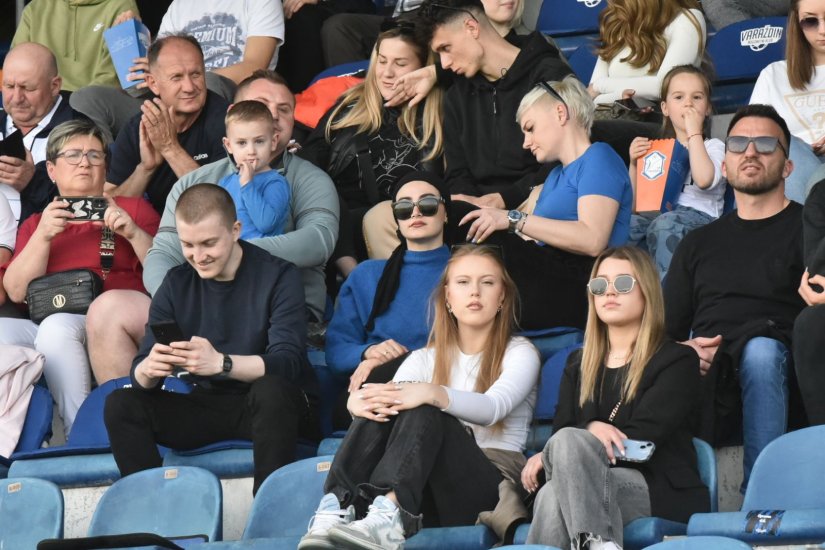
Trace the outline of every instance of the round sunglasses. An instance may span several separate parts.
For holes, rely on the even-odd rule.
[[[590,293],[595,296],[601,296],[605,294],[611,284],[616,292],[622,294],[630,293],[634,288],[636,281],[632,276],[624,274],[616,277],[613,281],[609,281],[606,277],[595,277],[588,282],[587,287]]]
[[[417,206],[421,215],[426,217],[430,217],[436,215],[440,204],[444,202],[444,198],[432,196],[426,196],[421,198],[417,201],[413,201],[409,199],[401,199],[392,203],[392,208],[393,214],[396,220],[407,220],[412,217],[415,207]]]

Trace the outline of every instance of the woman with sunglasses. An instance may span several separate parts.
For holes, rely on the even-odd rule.
[[[425,346],[429,329],[427,310],[428,300],[449,258],[449,252],[444,243],[444,228],[447,220],[445,186],[440,177],[429,172],[417,171],[406,174],[398,182],[392,205],[401,244],[394,251],[388,260],[368,260],[358,265],[344,283],[339,293],[337,307],[327,330],[326,341],[326,363],[336,374],[349,376],[348,393],[357,390],[365,382],[388,382],[410,351]],[[345,409],[346,393],[332,421],[337,429],[348,427],[350,418]]]
[[[825,168],[820,167],[825,160],[825,126],[821,120],[821,103],[825,97],[825,7],[825,0],[791,0],[787,22],[786,59],[772,63],[762,70],[754,87],[749,104],[767,104],[773,106],[788,125],[792,135],[788,155],[794,166],[793,171],[785,181],[785,196],[803,205],[812,185],[825,177]]]
[[[506,264],[523,298],[519,325],[524,329],[542,329],[562,326],[584,328],[587,309],[583,288],[587,281],[593,259],[607,247],[624,244],[628,240],[632,201],[632,189],[625,164],[614,150],[604,143],[591,143],[589,133],[593,120],[594,105],[586,89],[573,75],[560,82],[541,82],[525,95],[517,111],[517,120],[524,134],[524,146],[542,163],[561,161],[550,173],[542,186],[530,195],[536,202],[531,214],[494,208],[475,208],[467,203],[455,202],[452,213],[465,213],[458,223],[462,231],[455,235],[472,242],[492,242],[503,246]]]
[[[538,353],[527,339],[512,336],[517,292],[497,252],[488,246],[463,246],[455,250],[437,284],[432,298],[433,324],[426,347],[412,352],[393,377],[393,383],[367,385],[350,394],[348,408],[355,419],[331,465],[324,496],[298,549],[355,548],[393,550],[402,548],[405,541],[423,526],[472,525],[481,511],[494,510],[499,500],[500,471],[496,464],[521,462],[535,402],[539,365]]]
[[[607,249],[596,259],[587,288],[589,309],[583,349],[572,353],[563,372],[552,435],[542,453],[529,459],[521,474],[524,489],[537,493],[528,544],[543,544],[565,548],[614,549],[623,547],[623,526],[636,518],[654,516],[685,523],[692,514],[709,510],[709,493],[700,478],[692,438],[691,424],[701,389],[697,355],[691,348],[665,339],[663,297],[657,271],[646,252],[630,246]],[[630,462],[624,458],[629,439],[656,445],[650,458],[642,462]],[[540,488],[542,476],[548,481]]]
[[[325,170],[332,178],[338,190],[341,203],[341,218],[339,238],[331,259],[346,278],[359,261],[368,258],[361,227],[364,214],[378,202],[391,199],[391,193],[398,179],[408,171],[423,169],[439,172],[442,146],[441,92],[434,93],[420,106],[385,107],[385,103],[393,94],[393,85],[400,76],[433,62],[428,46],[418,41],[413,23],[408,21],[389,21],[375,43],[365,81],[347,91],[321,120],[298,154]]]
[[[63,197],[103,197],[109,141],[102,131],[89,121],[75,120],[61,124],[50,132],[46,148],[46,169],[57,188],[58,197],[40,214],[31,215],[19,228],[16,251],[10,262],[0,268],[3,284],[10,300],[19,304],[26,300],[28,285],[36,278],[49,274],[76,269],[88,269],[103,278],[103,291],[122,289],[145,293],[142,281],[142,263],[159,225],[159,215],[144,198],[107,198],[108,207],[95,221],[74,219],[80,211],[70,209],[70,204]],[[92,387],[92,374],[86,348],[85,314],[54,313],[37,324],[28,319],[0,318],[0,343],[34,348],[45,356],[44,375],[64,423],[66,434],[70,431],[77,411]],[[113,248],[113,255],[106,269],[103,250]],[[100,383],[109,379],[94,373]]]

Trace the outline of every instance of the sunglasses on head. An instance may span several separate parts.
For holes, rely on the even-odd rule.
[[[609,281],[606,277],[596,277],[590,280],[587,285],[589,292],[595,296],[601,296],[605,294],[611,284],[616,292],[620,294],[626,294],[631,292],[635,285],[636,281],[631,275],[618,275],[613,281]]]
[[[567,106],[566,102],[556,90],[545,81],[539,81],[536,85],[545,91],[554,98],[564,105]]]
[[[799,20],[799,24],[801,28],[805,31],[815,30],[818,29],[821,20],[819,18],[811,16],[803,18]]]
[[[787,158],[788,152],[777,137],[767,136],[750,137],[748,136],[728,136],[725,141],[726,150],[733,153],[744,153],[747,149],[750,143],[754,143],[755,148],[757,153],[762,154],[773,154],[779,146]]]
[[[401,199],[392,203],[392,208],[393,214],[396,220],[409,220],[413,215],[414,210],[417,205],[419,211],[422,216],[429,217],[436,215],[440,204],[444,202],[444,198],[433,196],[425,196],[416,201],[409,199]]]

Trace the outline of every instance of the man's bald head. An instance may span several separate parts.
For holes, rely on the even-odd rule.
[[[55,56],[48,48],[38,43],[28,42],[19,44],[10,50],[4,61],[2,77],[3,82],[2,95],[4,109],[9,113],[15,125],[22,130],[27,131],[37,125],[52,108],[60,91],[61,84]]]

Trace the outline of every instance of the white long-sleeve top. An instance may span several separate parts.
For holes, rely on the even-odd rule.
[[[701,36],[697,31],[693,23],[686,13],[679,14],[664,31],[664,36],[667,43],[667,51],[657,72],[651,75],[649,64],[639,68],[622,61],[630,55],[630,48],[625,48],[608,63],[602,57],[598,58],[591,79],[591,83],[599,94],[594,100],[596,104],[610,104],[622,98],[622,92],[626,89],[634,89],[637,96],[652,100],[659,100],[661,84],[665,76],[673,67],[689,64],[699,67],[704,53],[699,46],[705,44],[706,26],[704,16],[698,9],[689,10],[699,23],[701,28]]]
[[[457,362],[453,367],[448,385],[444,387],[448,394],[450,404],[443,410],[472,427],[478,446],[482,448],[495,448],[520,452],[524,450],[536,400],[537,385],[540,368],[540,358],[536,349],[525,337],[513,337],[509,343],[503,359],[501,375],[484,394],[474,391],[482,354],[468,355],[459,352]],[[432,382],[434,368],[434,349],[424,348],[412,352],[399,368],[394,377],[393,381]],[[501,427],[493,427],[501,421]]]

